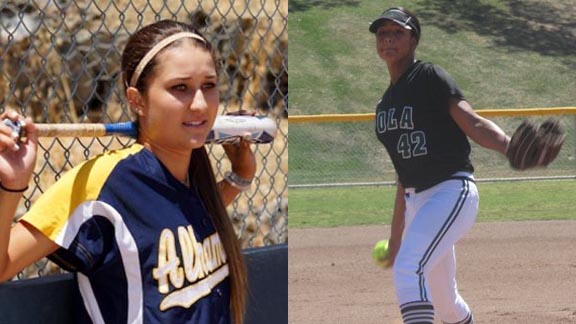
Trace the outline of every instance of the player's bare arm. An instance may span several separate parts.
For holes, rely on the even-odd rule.
[[[250,142],[243,140],[236,144],[231,144],[223,145],[226,154],[231,163],[232,174],[228,174],[227,178],[219,182],[219,191],[223,202],[225,206],[231,204],[240,192],[248,189],[255,175],[256,169],[256,162],[255,157],[250,147]]]
[[[58,247],[37,231],[28,226],[18,223],[12,227],[12,221],[23,193],[26,189],[35,164],[37,143],[34,125],[30,119],[25,119],[27,137],[25,141],[16,143],[8,128],[0,128],[0,207],[0,281],[9,280],[26,266],[35,261],[47,255]],[[15,121],[24,119],[13,111],[8,111],[0,116],[1,120],[7,118]]]
[[[404,187],[398,181],[397,185],[396,196],[395,200],[392,220],[391,225],[391,232],[389,242],[389,251],[388,257],[392,265],[400,247],[402,239],[402,234],[404,230],[405,220],[405,212]]]
[[[6,226],[4,215],[2,215],[2,227],[1,231],[2,235],[1,252],[2,254],[0,264],[0,283],[9,280],[26,267],[36,261],[51,254],[58,249],[57,245],[33,227],[23,222],[19,222],[10,228],[10,225]],[[9,217],[11,223],[12,217]]]
[[[483,147],[499,152],[505,155],[508,144],[510,139],[500,127],[493,122],[479,115],[475,112],[467,101],[454,98],[451,98],[449,111],[451,116],[465,134],[470,138]]]

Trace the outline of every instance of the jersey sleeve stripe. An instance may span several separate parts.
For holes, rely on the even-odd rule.
[[[54,241],[66,249],[70,246],[84,222],[97,215],[107,218],[114,226],[114,234],[126,272],[128,304],[128,323],[143,323],[143,295],[142,278],[140,266],[134,266],[140,263],[136,241],[119,213],[111,206],[103,202],[97,201],[89,201],[82,204],[76,208]],[[97,320],[103,318],[102,314],[99,309],[97,301],[90,284],[89,280],[79,274],[78,278],[78,282],[83,299],[87,309],[94,323],[102,323]]]

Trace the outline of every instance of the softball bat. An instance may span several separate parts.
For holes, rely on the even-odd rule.
[[[276,135],[277,127],[276,122],[270,118],[266,117],[262,117],[241,115],[218,115],[214,124],[206,140],[207,144],[232,144],[237,142],[242,138],[252,143],[269,143],[273,141]],[[137,126],[135,122],[125,122],[121,123],[96,124],[98,123],[86,124],[36,124],[37,132],[39,137],[89,137],[114,136],[125,136],[137,138],[138,134]],[[18,138],[24,136],[22,124],[6,119],[2,123],[12,128],[13,137]]]

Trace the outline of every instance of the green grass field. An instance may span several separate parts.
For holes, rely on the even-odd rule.
[[[419,59],[439,64],[452,75],[474,109],[528,108],[576,106],[576,49],[576,34],[572,25],[576,12],[573,0],[523,1],[493,0],[419,0],[415,1],[361,0],[289,0],[289,7],[290,115],[345,113],[373,113],[376,104],[389,82],[387,67],[376,55],[374,36],[368,32],[369,23],[385,9],[392,6],[404,6],[418,14],[422,27],[422,37],[416,54]],[[347,123],[351,124],[290,124],[289,184],[318,183],[389,180],[394,178],[391,168],[383,163],[387,155],[375,138],[371,124]],[[387,187],[369,188],[354,187],[331,189],[290,189],[290,226],[332,226],[388,222],[394,189]],[[481,183],[482,204],[478,220],[569,218],[576,186],[573,181],[553,185],[549,182],[527,183]],[[576,171],[576,118],[571,114],[561,118],[569,133],[564,149],[555,163],[542,173],[513,174],[519,176],[575,175]],[[473,162],[477,168],[477,179],[512,175],[504,160],[493,152],[481,149],[473,149]],[[517,126],[519,118],[502,118],[494,120],[509,133]],[[563,190],[555,190],[560,187],[568,186]]]
[[[290,228],[347,226],[360,225],[389,224],[391,219],[395,192],[395,186],[382,186],[374,187],[368,187],[290,189],[290,209],[289,224]],[[480,195],[480,205],[478,217],[478,222],[536,220],[560,220],[571,219],[576,220],[576,207],[574,200],[576,189],[576,180],[564,180],[560,181],[543,181],[499,182],[495,183],[485,182],[477,183]]]

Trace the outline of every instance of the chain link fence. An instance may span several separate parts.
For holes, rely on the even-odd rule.
[[[163,19],[171,19],[195,24],[219,51],[222,68],[220,75],[221,113],[245,109],[274,118],[278,124],[278,135],[273,144],[254,146],[258,167],[255,183],[250,191],[242,193],[229,209],[244,247],[254,247],[287,242],[288,176],[288,128],[287,124],[288,76],[288,33],[287,28],[288,0],[255,1],[245,0],[218,1],[152,0],[19,0],[0,2],[0,110],[13,109],[33,118],[36,123],[119,122],[134,119],[125,101],[120,81],[121,52],[130,34],[145,25]],[[128,146],[133,140],[119,137],[96,138],[49,138],[41,140],[36,169],[29,189],[25,194],[17,216],[21,216],[48,187],[75,165],[102,152]],[[208,146],[218,178],[222,177],[229,165],[221,146]],[[24,277],[44,274],[51,271],[45,259],[18,276]]]
[[[292,135],[290,141],[291,149],[289,170],[290,174],[289,188],[389,184],[395,183],[396,175],[391,161],[384,147],[376,138],[373,121],[352,122],[291,123]],[[493,151],[485,149],[470,140],[472,148],[471,160],[475,168],[475,178],[481,181],[508,181],[526,179],[544,179],[567,178],[576,179],[576,114],[554,115],[553,117],[559,119],[567,135],[563,148],[555,161],[546,168],[519,172],[511,169],[505,157]],[[488,118],[500,126],[508,134],[512,134],[523,118],[540,123],[550,116],[520,116],[512,117],[501,116]]]

